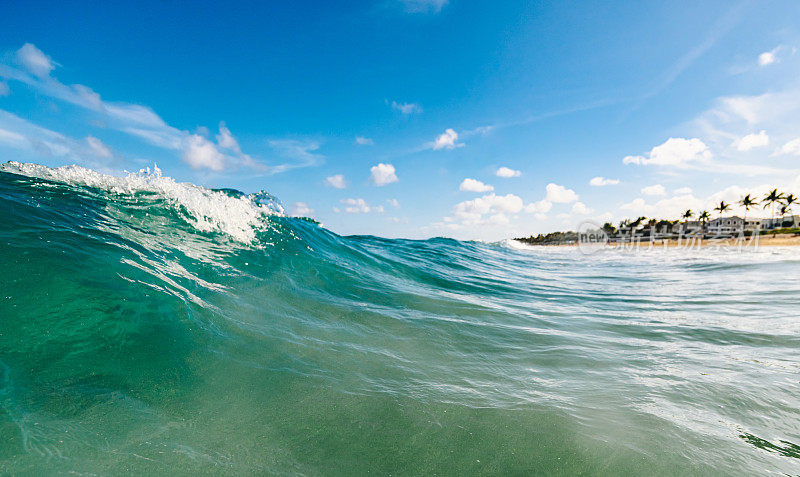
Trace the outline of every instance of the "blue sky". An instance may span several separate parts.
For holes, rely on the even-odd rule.
[[[574,227],[583,220],[614,221],[637,215],[677,217],[685,208],[709,209],[720,200],[735,201],[745,192],[759,193],[771,185],[800,193],[800,4],[793,1],[490,2],[455,0],[382,0],[341,2],[288,2],[231,6],[208,2],[155,2],[132,5],[11,2],[2,6],[0,48],[0,159],[55,165],[78,164],[115,175],[157,164],[168,176],[208,186],[272,192],[294,213],[313,216],[337,232],[420,238],[435,236],[490,240]]]

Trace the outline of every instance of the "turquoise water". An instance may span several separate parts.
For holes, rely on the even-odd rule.
[[[710,475],[800,475],[800,252],[791,249],[602,251],[587,256],[572,248],[528,248],[508,242],[490,244],[440,239],[418,241],[359,236],[341,237],[309,221],[281,216],[279,203],[264,193],[252,196],[176,183],[153,172],[115,178],[79,168],[53,169],[7,162],[0,171],[0,473],[170,474],[431,475],[501,474]]]

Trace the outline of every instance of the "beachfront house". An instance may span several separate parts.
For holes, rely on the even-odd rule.
[[[796,215],[788,215],[786,216],[773,218],[762,219],[762,229],[784,228],[793,227],[800,227],[800,216]]]
[[[744,231],[753,231],[764,227],[764,219],[756,218],[750,218],[746,220],[737,216],[731,216],[729,217],[721,217],[708,222],[707,232],[713,236],[722,236],[738,234]]]

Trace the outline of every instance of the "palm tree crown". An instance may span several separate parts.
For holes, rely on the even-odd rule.
[[[777,189],[774,189],[765,196],[763,200],[764,206],[763,208],[766,208],[783,202],[785,198],[784,194],[777,191]]]
[[[787,208],[791,208],[792,204],[798,202],[798,198],[793,195],[793,194],[789,194],[784,197],[784,204],[785,204]]]
[[[728,204],[724,201],[721,201],[719,205],[718,206],[714,208],[714,210],[719,212],[720,216],[721,216],[723,212],[730,209],[730,204]]]

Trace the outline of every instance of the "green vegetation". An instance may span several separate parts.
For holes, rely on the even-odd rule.
[[[637,232],[642,236],[648,237],[653,233],[671,234],[686,233],[690,219],[695,216],[693,210],[687,210],[681,214],[680,219],[674,220],[640,217],[620,221],[617,227],[607,221],[601,228],[604,233],[611,238],[623,236],[630,236]],[[763,208],[771,207],[771,224],[775,224],[776,206],[781,218],[790,215],[792,206],[800,201],[800,199],[792,194],[785,194],[774,188],[759,201],[749,193],[736,202],[745,209],[744,219],[746,224],[747,214],[751,208],[763,203]],[[572,231],[563,232],[559,231],[527,237],[514,239],[525,243],[540,245],[552,245],[574,243],[579,240],[579,233]],[[793,221],[784,221],[778,228],[759,230],[760,235],[771,234],[800,234],[800,228],[794,226]],[[708,211],[702,210],[697,216],[702,232],[707,231],[711,216]],[[723,213],[731,209],[731,204],[721,201],[714,209],[720,219]],[[754,232],[745,229],[744,236],[751,236]],[[643,226],[642,230],[638,229]]]
[[[540,234],[536,236],[531,235],[530,237],[524,238],[516,238],[515,240],[525,243],[537,245],[545,245],[568,244],[577,242],[578,238],[578,233],[571,231],[565,232],[553,232],[546,234]]]

